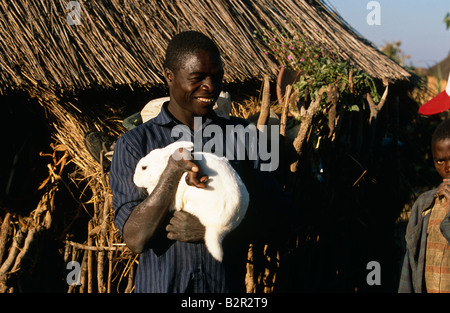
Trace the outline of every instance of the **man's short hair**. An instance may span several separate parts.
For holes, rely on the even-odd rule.
[[[217,46],[212,39],[201,33],[196,31],[186,31],[175,35],[169,43],[167,48],[165,57],[164,68],[168,68],[172,71],[176,71],[182,66],[184,61],[187,56],[194,54],[200,51],[205,51],[216,54],[220,55],[220,52]]]
[[[432,138],[432,144],[434,144],[436,142],[448,139],[450,139],[450,119],[446,119],[438,125],[433,133]]]

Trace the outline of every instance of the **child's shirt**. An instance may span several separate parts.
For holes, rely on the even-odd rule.
[[[437,199],[431,210],[430,217],[427,229],[427,242],[426,249],[425,272],[425,286],[428,293],[450,293],[450,246],[447,240],[443,235],[440,228],[440,225],[447,213],[447,209],[440,200]]]

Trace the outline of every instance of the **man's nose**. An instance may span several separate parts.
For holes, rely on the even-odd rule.
[[[450,160],[447,161],[446,160],[444,164],[445,168],[444,168],[446,172],[446,173],[450,173]]]
[[[208,76],[203,80],[202,87],[203,89],[209,91],[207,92],[213,93],[215,90],[220,89],[220,83],[216,82],[213,78]]]

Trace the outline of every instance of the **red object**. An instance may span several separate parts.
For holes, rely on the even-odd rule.
[[[284,102],[285,90],[287,86],[287,85],[291,85],[299,81],[301,73],[299,72],[294,71],[284,67],[282,67],[277,78],[277,84],[276,89],[278,102],[281,104]]]
[[[424,104],[419,108],[419,113],[425,115],[431,115],[441,113],[449,109],[450,109],[450,74],[446,89],[430,100]]]

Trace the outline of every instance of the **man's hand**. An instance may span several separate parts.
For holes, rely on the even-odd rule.
[[[176,211],[165,229],[168,231],[167,238],[184,242],[198,242],[204,240],[205,227],[202,225],[197,217],[185,211]],[[187,173],[185,178],[186,182],[189,186],[193,186],[197,188],[206,188],[206,184],[208,177],[201,174],[200,169],[193,161],[189,151],[184,149],[180,149],[174,153],[169,160],[169,164],[179,170]]]
[[[186,150],[181,148],[174,152],[173,154],[169,159],[169,165],[179,170],[184,172],[188,172],[185,179],[187,184],[190,186],[194,186],[198,188],[206,188],[206,184],[205,184],[208,179],[208,177],[201,174],[200,168],[193,162],[190,153]]]
[[[176,211],[171,219],[169,223],[166,227],[167,232],[168,230],[167,238],[174,240],[185,242],[198,242],[204,240],[205,228],[201,223],[197,217],[187,212],[183,211]]]

